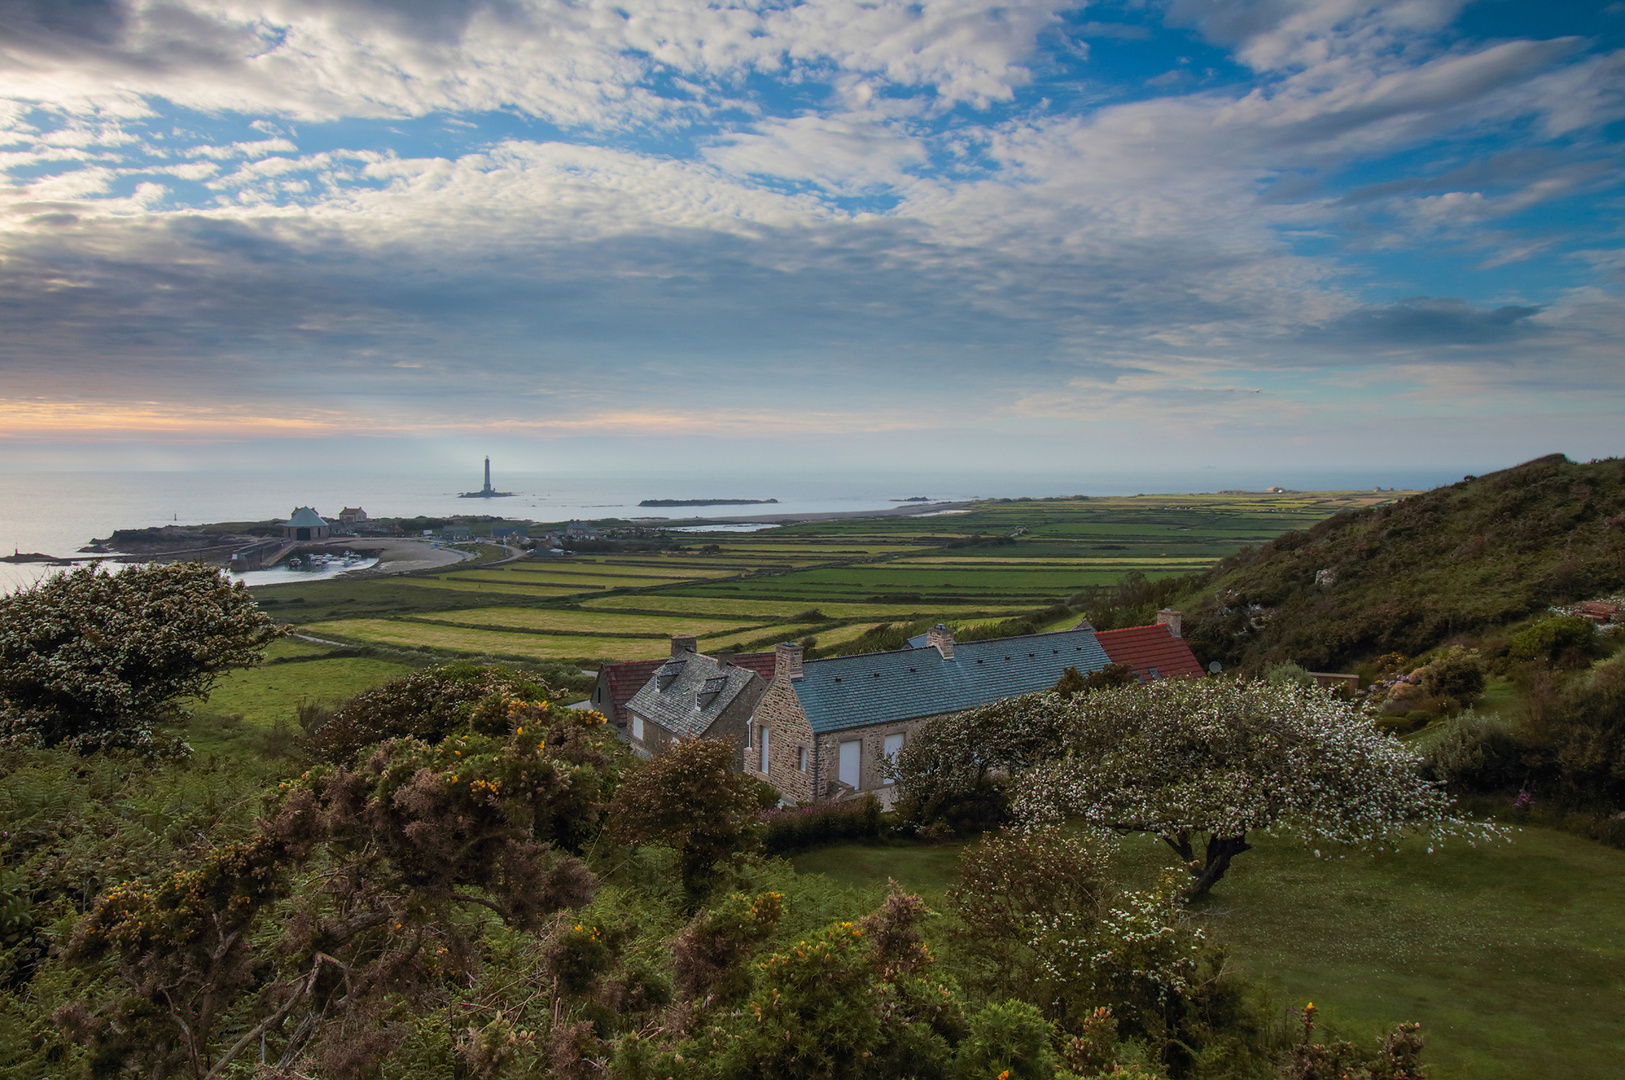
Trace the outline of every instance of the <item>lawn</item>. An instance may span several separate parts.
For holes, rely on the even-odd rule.
[[[1475,848],[1454,844],[1429,856],[1423,843],[1406,843],[1399,852],[1320,859],[1292,844],[1263,837],[1194,913],[1215,940],[1229,946],[1243,973],[1265,984],[1281,1007],[1314,1001],[1326,1026],[1344,1037],[1367,1042],[1399,1020],[1421,1021],[1432,1080],[1493,1080],[1553,1076],[1584,1080],[1618,1077],[1625,1047],[1625,853],[1550,829],[1526,828],[1509,843]],[[937,905],[952,877],[956,848],[846,845],[818,850],[794,859],[796,869],[871,888],[877,899],[891,876]],[[1120,862],[1126,880],[1145,881],[1167,862],[1161,844],[1139,838],[1127,842]]]
[[[235,670],[223,676],[206,702],[193,702],[186,706],[200,713],[241,715],[246,723],[262,727],[271,727],[279,719],[294,722],[296,706],[304,702],[339,702],[359,691],[416,670],[409,665],[362,657],[342,657]],[[317,647],[305,642],[283,641],[272,644],[267,656],[287,655],[290,649]]]

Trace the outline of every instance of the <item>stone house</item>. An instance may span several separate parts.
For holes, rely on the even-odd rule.
[[[696,637],[673,635],[670,657],[656,667],[653,674],[625,704],[626,725],[622,732],[634,751],[645,757],[659,754],[679,738],[713,738],[731,742],[737,754],[745,752],[751,715],[768,683],[752,668],[734,663],[729,656],[708,656],[698,653]]]
[[[956,644],[949,628],[939,625],[927,633],[927,647],[805,661],[801,646],[781,643],[775,652],[775,670],[751,716],[742,758],[747,772],[773,785],[789,804],[850,797],[872,791],[889,805],[891,783],[881,767],[929,720],[999,700],[1053,687],[1068,666],[1088,675],[1112,662],[1091,628]]]
[[[648,660],[618,661],[601,665],[587,705],[624,731],[629,722],[625,709],[627,703],[654,675],[655,671],[667,662],[667,658]],[[734,664],[754,671],[766,681],[771,678],[774,667],[774,652],[736,654],[730,658]],[[692,642],[691,638],[674,635],[675,642]]]
[[[496,541],[509,540],[527,540],[529,536],[528,526],[520,524],[499,524],[492,526],[490,534],[491,538]]]

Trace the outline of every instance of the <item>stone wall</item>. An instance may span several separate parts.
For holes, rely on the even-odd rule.
[[[757,747],[755,727],[766,726],[769,730],[769,771],[765,775],[759,771],[759,756],[744,763],[746,772],[766,781],[776,788],[787,803],[796,804],[814,801],[818,796],[813,781],[816,765],[812,732],[788,679],[774,678],[758,703],[752,717],[751,746]],[[797,768],[797,749],[806,751],[807,767],[804,772]]]
[[[886,783],[881,764],[887,735],[901,733],[905,735],[905,744],[914,738],[919,730],[936,717],[926,716],[906,720],[823,733],[818,736],[816,788],[821,797],[827,797],[832,785],[838,786],[839,762],[839,747],[842,742],[857,740],[863,742],[860,760],[859,792],[886,792],[893,786]],[[840,795],[851,795],[848,789],[840,789]]]

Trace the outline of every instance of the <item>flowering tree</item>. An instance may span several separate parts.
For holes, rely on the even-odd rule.
[[[81,750],[148,744],[155,721],[180,698],[206,696],[221,672],[259,662],[265,645],[280,633],[241,584],[232,584],[219,570],[202,563],[132,566],[110,575],[88,567],[51,577],[34,587],[0,598],[0,724],[13,732],[35,735],[47,745],[67,744]]]
[[[1453,799],[1420,775],[1418,758],[1395,738],[1377,730],[1368,714],[1315,688],[1219,680],[1171,680],[1079,697],[1069,704],[1063,754],[1023,773],[1014,806],[1017,817],[1032,824],[1074,819],[1118,830],[1154,833],[1179,855],[1191,873],[1187,897],[1204,895],[1225,873],[1234,857],[1250,848],[1247,838],[1252,831],[1283,829],[1308,841],[1363,845],[1385,840],[1417,827],[1436,835],[1495,836],[1494,826],[1469,821],[1453,813]]]

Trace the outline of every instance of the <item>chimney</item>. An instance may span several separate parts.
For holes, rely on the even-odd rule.
[[[943,624],[939,624],[927,630],[927,646],[937,648],[944,660],[952,660],[954,656],[954,638],[951,630]]]
[[[1171,609],[1160,609],[1157,614],[1157,625],[1168,625],[1171,636],[1176,637],[1182,637],[1182,616],[1180,611]]]
[[[776,646],[774,678],[787,677],[793,681],[803,678],[803,656],[804,650],[801,645],[790,643],[781,643]]]
[[[720,674],[726,675],[726,669],[734,665],[734,658],[735,652],[731,649],[724,649],[718,651],[715,655],[716,660]]]
[[[685,653],[697,653],[697,637],[693,635],[683,635],[673,634],[671,638],[671,659],[682,659]]]

